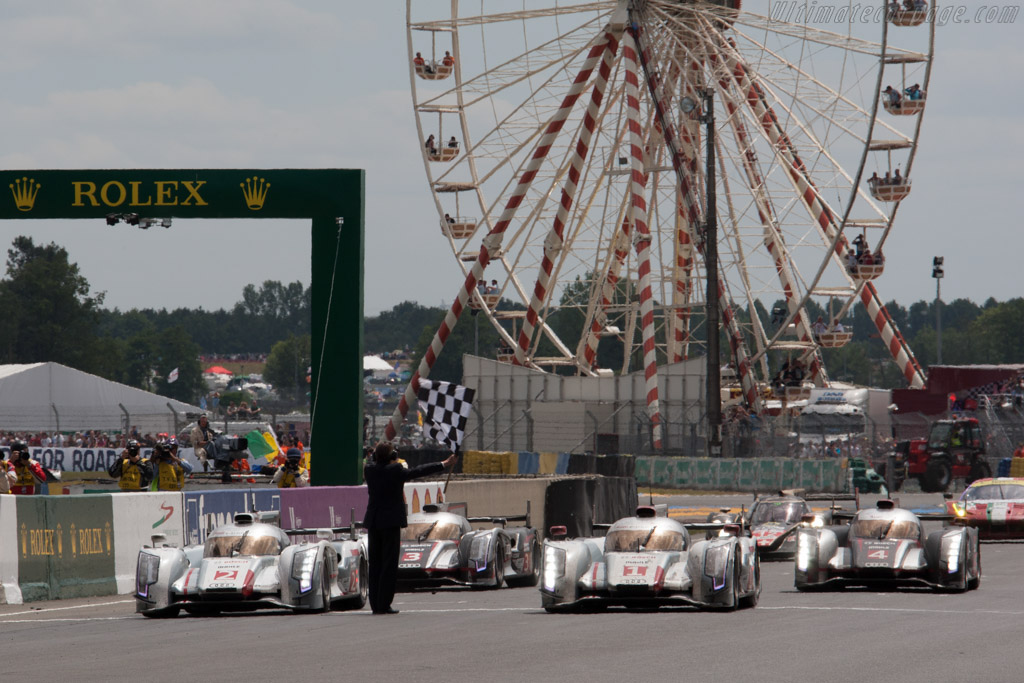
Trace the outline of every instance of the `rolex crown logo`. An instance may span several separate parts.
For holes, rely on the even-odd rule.
[[[244,198],[249,209],[255,211],[262,209],[269,189],[271,185],[263,178],[252,177],[245,179],[245,182],[240,184]]]
[[[32,210],[41,185],[36,183],[34,179],[24,178],[14,180],[16,181],[9,185],[13,195],[17,209],[24,212],[27,212]]]

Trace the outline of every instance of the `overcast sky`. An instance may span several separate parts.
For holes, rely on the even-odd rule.
[[[361,168],[366,170],[365,313],[372,316],[404,300],[447,306],[462,280],[439,231],[422,164],[409,91],[404,2],[245,0],[45,0],[0,0],[0,123],[4,128],[0,165],[4,169],[65,168]],[[911,198],[903,204],[886,248],[888,268],[877,284],[882,297],[906,304],[934,297],[931,256],[946,256],[943,298],[1008,299],[1023,293],[1018,278],[1024,242],[1018,211],[1024,132],[1021,127],[1024,17],[1011,24],[948,24],[938,30],[936,62]],[[17,234],[63,245],[110,308],[231,307],[246,284],[272,280],[309,282],[309,227],[304,221],[176,221],[171,229],[139,229],[82,222],[10,221],[0,225],[0,243],[6,249]],[[751,10],[766,3],[748,0]]]

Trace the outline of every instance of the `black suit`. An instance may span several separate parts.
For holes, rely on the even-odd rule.
[[[407,481],[444,471],[443,462],[431,463],[407,469],[395,460],[385,465],[367,464],[363,469],[368,491],[368,504],[363,524],[368,531],[369,557],[369,599],[373,612],[384,612],[390,609],[396,588],[401,534],[401,529],[407,526],[407,512],[404,497],[404,485]]]

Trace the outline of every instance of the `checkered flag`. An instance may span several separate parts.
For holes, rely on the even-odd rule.
[[[447,382],[438,382],[421,379],[419,383],[418,397],[420,409],[424,416],[424,434],[438,443],[446,446],[453,452],[457,451],[463,439],[467,420],[475,394],[475,390],[459,385]]]

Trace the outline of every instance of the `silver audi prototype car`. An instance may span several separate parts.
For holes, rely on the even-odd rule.
[[[399,586],[407,588],[428,587],[449,584],[477,587],[536,586],[540,570],[540,543],[538,534],[529,524],[529,501],[525,516],[467,518],[465,503],[426,504],[423,511],[409,515],[407,527],[403,529],[398,571]],[[508,526],[508,521],[523,521],[525,526]],[[489,524],[488,528],[474,529],[472,523]]]
[[[900,508],[891,500],[879,500],[876,507],[858,510],[848,525],[796,528],[795,587],[801,590],[847,585],[880,587],[923,586],[954,591],[964,591],[978,587],[981,579],[980,549],[977,529],[968,527],[951,527],[925,533],[921,518],[910,511]],[[930,517],[938,522],[949,517],[938,515]]]
[[[760,593],[760,567],[754,539],[739,535],[740,526],[729,524],[702,524],[686,525],[659,514],[654,507],[637,508],[635,516],[619,520],[610,526],[605,537],[545,540],[540,589],[543,607],[548,611],[586,610],[614,605],[629,607],[687,606],[729,609],[756,606]],[[708,531],[714,527],[718,535],[693,542],[688,529]],[[553,533],[564,533],[564,529],[552,528]]]
[[[139,551],[135,587],[136,611],[148,617],[177,616],[182,609],[192,615],[206,615],[226,611],[247,611],[262,608],[285,608],[297,611],[327,611],[333,608],[358,609],[365,604],[368,591],[367,562],[363,544],[352,535],[344,540],[335,540],[336,533],[352,529],[329,529],[284,531],[276,523],[278,513],[238,513],[232,523],[215,528],[202,545],[179,548],[162,546],[157,542]],[[315,541],[292,543],[289,533],[316,537]]]

